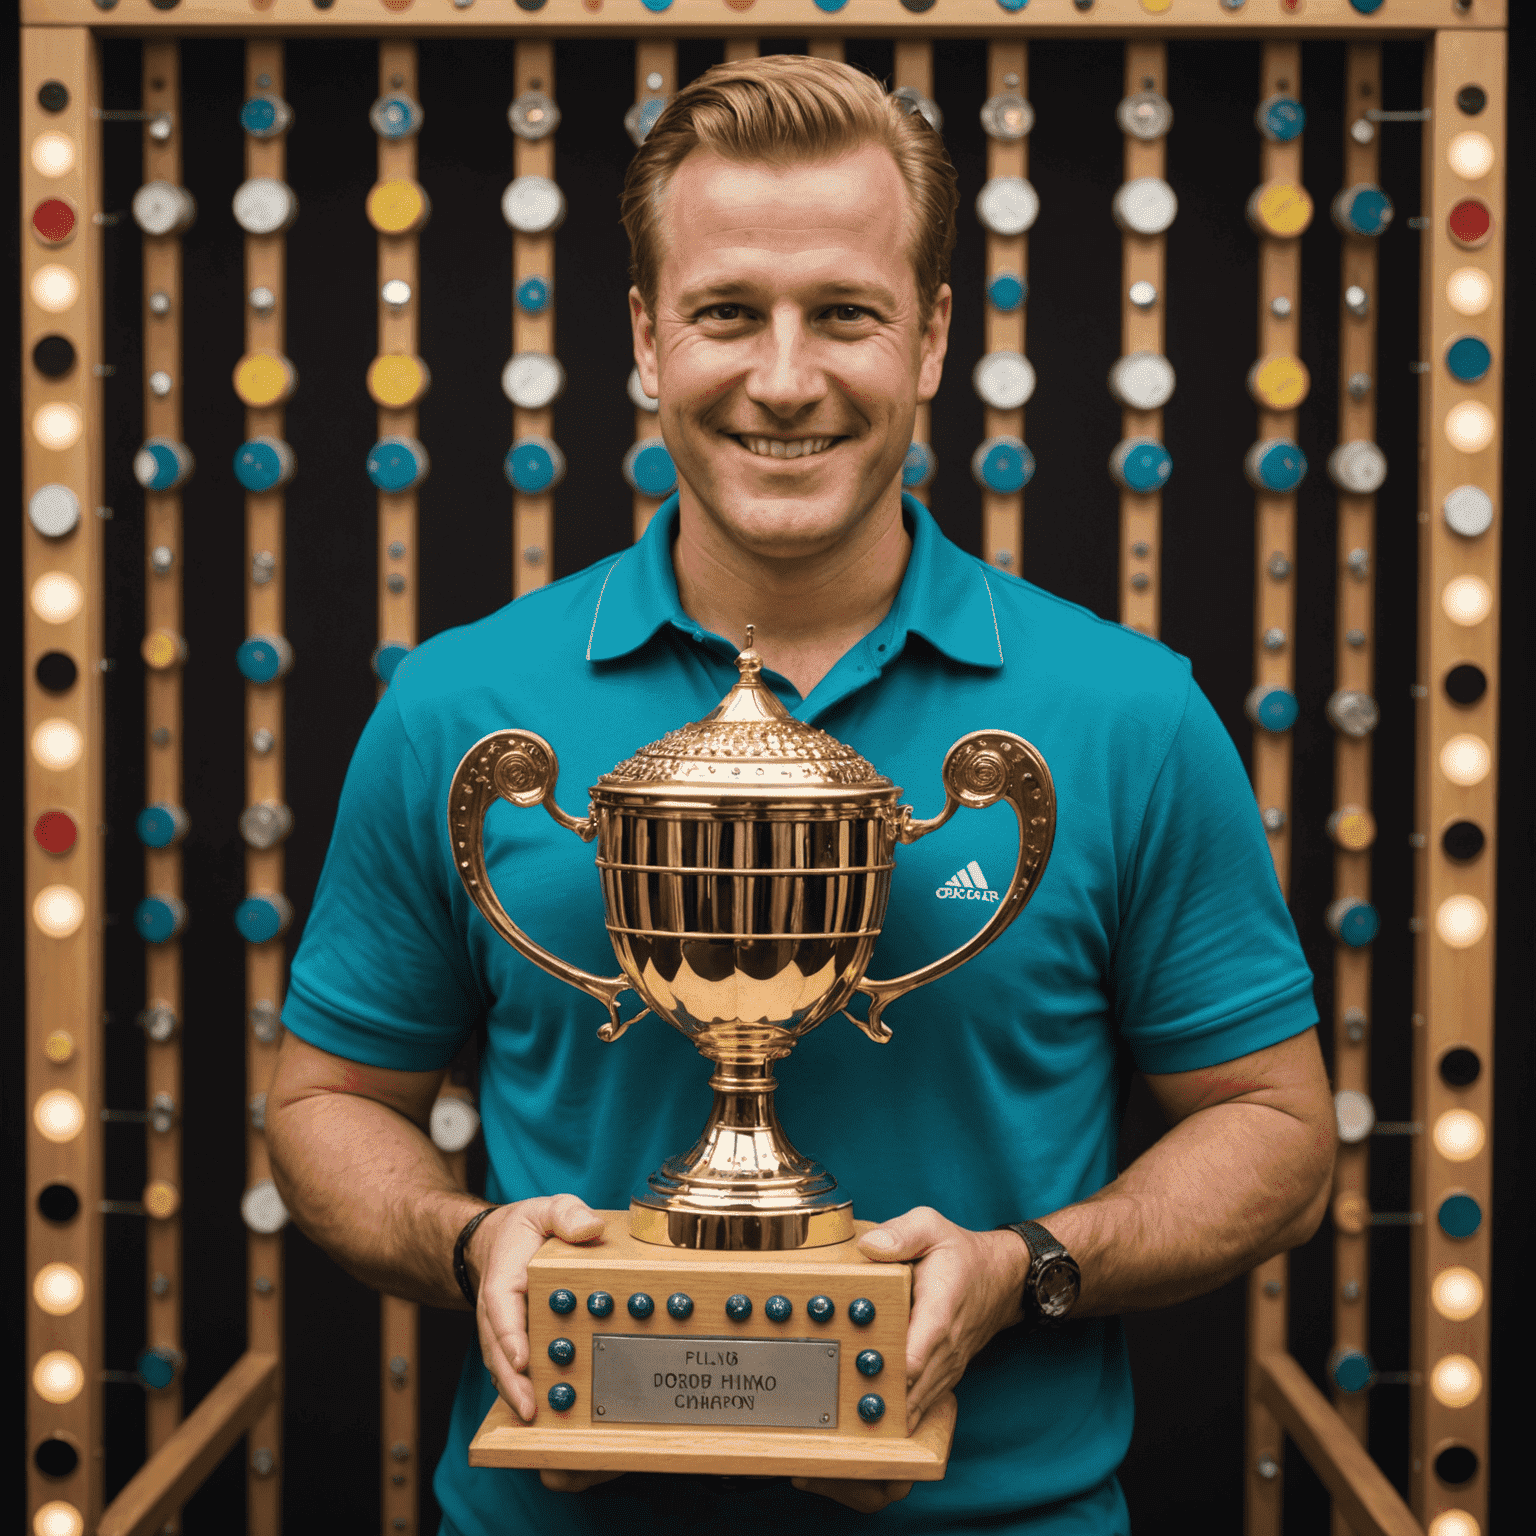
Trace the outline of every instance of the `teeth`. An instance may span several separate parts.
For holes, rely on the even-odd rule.
[[[737,439],[754,455],[786,459],[793,459],[820,453],[832,445],[836,439],[829,437],[785,441],[781,439],[743,436]]]

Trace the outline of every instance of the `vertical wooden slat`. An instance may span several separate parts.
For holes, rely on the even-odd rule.
[[[759,40],[754,37],[744,37],[734,34],[726,38],[724,49],[724,58],[726,62],[737,62],[757,57],[759,53]]]
[[[674,40],[637,39],[635,46],[635,100],[640,101],[653,96],[670,96],[677,91],[677,48]],[[639,540],[661,502],[660,499],[646,496],[635,490],[632,496],[634,536]],[[638,407],[635,411],[635,437],[637,441],[658,436],[657,417],[652,413]]]
[[[54,539],[41,533],[22,515],[26,823],[24,828],[26,1001],[27,1185],[26,1361],[28,1518],[54,1500],[72,1506],[92,1530],[102,1510],[102,1237],[103,783],[105,754],[102,699],[104,573],[102,523],[103,450],[101,318],[101,172],[99,60],[87,28],[23,28],[21,32],[21,375],[23,495],[28,499],[44,485],[63,485],[78,498],[82,516],[73,531]],[[48,1263],[68,1263],[85,1283],[80,1304],[63,1316],[37,1306],[32,1288],[39,1270]],[[68,1403],[48,1403],[32,1386],[41,1357],[55,1350],[74,1356],[83,1371],[83,1387]],[[37,925],[33,903],[44,887],[67,885],[83,904],[83,921],[67,937],[50,937]],[[61,622],[45,622],[29,601],[38,577],[57,572],[77,581],[85,599],[77,614]],[[30,219],[38,203],[55,196],[71,203],[78,221],[69,244],[50,249],[32,234]],[[78,410],[85,430],[70,448],[45,448],[32,430],[37,410],[57,402]],[[68,1141],[42,1136],[36,1117],[43,1094],[72,1093],[83,1111],[83,1125]],[[79,834],[67,854],[46,853],[32,835],[37,818],[51,809],[68,812]],[[32,348],[46,335],[62,335],[75,347],[75,364],[64,377],[48,379],[33,365]],[[33,285],[47,267],[62,268],[78,282],[78,297],[64,309],[49,311],[38,304]],[[32,156],[44,133],[63,134],[75,148],[74,165],[62,176],[43,176]],[[65,1439],[79,1454],[74,1470],[60,1478],[43,1478],[31,1455],[41,1440]],[[79,676],[66,691],[43,689],[33,671],[40,657],[61,651],[75,662]],[[65,767],[38,757],[54,720],[77,732],[81,755]],[[65,1184],[79,1197],[78,1214],[62,1224],[43,1218],[36,1201],[40,1191]],[[39,102],[39,87],[52,80],[67,88],[68,104],[52,112]]]
[[[1426,59],[1423,201],[1430,222],[1423,236],[1421,356],[1429,366],[1421,392],[1419,659],[1416,802],[1421,847],[1416,858],[1416,1014],[1414,1022],[1415,1116],[1426,1130],[1415,1142],[1412,1199],[1425,1220],[1412,1231],[1412,1506],[1426,1523],[1444,1509],[1463,1509],[1488,1530],[1490,1247],[1492,1157],[1494,932],[1498,777],[1500,476],[1505,285],[1506,35],[1498,31],[1436,33]],[[1469,1269],[1484,1288],[1482,1305],[1463,1321],[1444,1317],[1430,1301],[1435,1278],[1452,1265]],[[1446,497],[1461,486],[1491,498],[1493,524],[1475,537],[1454,533],[1443,514]],[[1453,1355],[1470,1359],[1481,1377],[1481,1390],[1464,1406],[1448,1406],[1433,1393],[1436,1367]],[[1452,622],[1443,605],[1449,583],[1470,578],[1484,582],[1492,598],[1488,616],[1468,626]],[[1442,752],[1457,737],[1480,741],[1488,754],[1488,771],[1477,783],[1454,783],[1442,767]],[[1467,452],[1452,445],[1446,431],[1453,410],[1480,406],[1490,413],[1494,431],[1486,447]],[[1479,337],[1492,351],[1492,366],[1480,381],[1463,383],[1450,373],[1445,356],[1452,340]],[[1489,240],[1478,250],[1456,244],[1450,233],[1451,210],[1468,199],[1480,202],[1493,216]],[[1439,931],[1455,900],[1478,902],[1487,916],[1487,933],[1466,947],[1453,947]],[[1484,1133],[1481,1148],[1458,1161],[1436,1144],[1442,1115],[1473,1115]],[[1462,268],[1483,274],[1492,292],[1487,308],[1475,316],[1457,312],[1449,303],[1448,279]],[[1481,133],[1492,149],[1492,164],[1482,176],[1461,175],[1448,161],[1453,140],[1465,133]],[[1468,1195],[1481,1207],[1482,1221],[1472,1236],[1451,1238],[1438,1223],[1442,1204],[1453,1192]],[[1452,1489],[1435,1477],[1434,1459],[1449,1443],[1471,1448],[1480,1463],[1470,1482]],[[1481,668],[1488,685],[1476,703],[1456,704],[1446,692],[1446,673],[1463,662]],[[1475,858],[1452,860],[1441,841],[1448,824],[1475,823],[1487,841]],[[1472,1049],[1481,1063],[1475,1081],[1458,1088],[1441,1077],[1440,1060],[1455,1045]],[[1482,110],[1470,114],[1457,99],[1471,85],[1487,94]]]
[[[836,37],[817,36],[810,39],[807,46],[809,56],[840,62],[845,62],[846,50],[844,40]]]
[[[893,85],[895,89],[910,89],[931,98],[933,90],[932,45],[928,39],[898,39],[894,45]],[[931,443],[931,410],[928,402],[918,402],[911,435],[914,443]],[[909,493],[926,504],[930,491],[924,487],[912,487]]]

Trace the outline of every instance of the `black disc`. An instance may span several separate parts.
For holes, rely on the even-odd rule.
[[[80,1208],[79,1196],[73,1188],[65,1184],[55,1183],[44,1187],[37,1196],[37,1208],[43,1218],[53,1223],[62,1224],[73,1220]]]
[[[34,676],[41,687],[51,693],[63,693],[73,687],[78,677],[78,668],[72,657],[62,651],[49,651],[37,660]]]
[[[1487,96],[1484,89],[1476,85],[1466,85],[1459,90],[1456,97],[1457,106],[1465,115],[1476,115],[1482,112],[1486,106]]]
[[[34,346],[32,356],[34,365],[46,378],[57,379],[67,375],[74,367],[76,360],[76,351],[72,342],[65,336],[56,333],[43,336]]]
[[[1459,1486],[1468,1482],[1476,1475],[1479,1468],[1479,1457],[1471,1447],[1460,1445],[1447,1446],[1436,1456],[1434,1465],[1437,1479],[1450,1486]]]
[[[1447,1051],[1439,1062],[1439,1072],[1444,1083],[1451,1088],[1465,1088],[1475,1082],[1480,1074],[1481,1064],[1478,1054],[1472,1048],[1457,1046]]]
[[[61,81],[50,80],[43,83],[38,90],[37,99],[41,109],[51,113],[62,112],[69,104],[70,96],[68,89]]]
[[[1445,692],[1452,702],[1465,706],[1478,702],[1487,690],[1487,679],[1482,669],[1473,664],[1465,663],[1453,667],[1444,678]]]
[[[34,1452],[34,1461],[39,1472],[48,1477],[59,1478],[68,1476],[75,1471],[79,1460],[78,1451],[68,1442],[59,1438],[49,1438],[39,1443]]]
[[[1484,831],[1477,823],[1462,820],[1452,823],[1445,830],[1442,836],[1443,851],[1449,858],[1464,862],[1475,858],[1482,852],[1486,840]]]

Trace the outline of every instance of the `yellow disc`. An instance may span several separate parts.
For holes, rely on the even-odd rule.
[[[141,654],[147,666],[154,670],[165,670],[181,662],[185,656],[185,642],[170,630],[154,630],[145,636],[141,644]]]
[[[1297,237],[1310,226],[1313,215],[1313,202],[1305,188],[1293,182],[1276,179],[1261,186],[1250,199],[1249,208],[1250,218],[1263,233],[1282,238]]]
[[[403,235],[419,229],[425,222],[430,211],[430,204],[424,191],[416,182],[403,178],[395,178],[376,183],[367,195],[366,208],[368,220],[380,232],[389,235]]]
[[[1329,834],[1338,846],[1349,851],[1361,851],[1370,847],[1376,838],[1376,826],[1373,815],[1368,809],[1355,805],[1346,805],[1333,813],[1328,822]]]
[[[1261,358],[1250,371],[1248,384],[1251,395],[1261,405],[1273,410],[1286,410],[1296,407],[1306,398],[1310,388],[1310,376],[1305,364],[1296,356],[1277,354]]]
[[[387,354],[375,358],[370,365],[367,376],[367,389],[376,403],[387,408],[403,408],[414,404],[426,393],[431,381],[427,366],[418,358],[403,354]]]
[[[74,1056],[75,1044],[72,1035],[66,1030],[59,1029],[51,1032],[46,1038],[44,1045],[44,1052],[49,1061],[61,1065],[67,1063]]]
[[[1364,1231],[1370,1220],[1370,1208],[1366,1199],[1357,1193],[1341,1192],[1335,1199],[1333,1206],[1333,1217],[1336,1229],[1355,1236]]]
[[[236,366],[233,376],[234,391],[244,404],[253,407],[268,407],[284,401],[292,394],[298,380],[292,364],[286,358],[270,353],[252,353],[242,358]]]
[[[143,1192],[143,1204],[148,1215],[158,1219],[168,1218],[176,1213],[180,1204],[180,1195],[175,1186],[164,1180],[155,1180],[146,1186]]]
[[[1142,9],[1148,13],[1159,14],[1166,12],[1171,8],[1172,0],[1141,0]]]

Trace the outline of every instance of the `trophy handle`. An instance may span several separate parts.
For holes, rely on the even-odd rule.
[[[519,808],[541,805],[559,825],[589,842],[597,835],[595,817],[573,818],[561,809],[553,796],[559,769],[555,752],[543,738],[527,730],[508,729],[487,734],[466,753],[452,777],[448,806],[448,829],[456,868],[469,896],[497,933],[527,959],[557,979],[588,993],[606,1006],[610,1020],[597,1031],[602,1041],[615,1041],[635,1019],[620,1020],[616,998],[632,984],[626,976],[603,978],[579,969],[542,948],[520,929],[503,907],[490,882],[484,858],[483,823],[487,809],[498,797]]]
[[[1038,888],[1054,839],[1056,799],[1051,774],[1042,756],[1028,741],[1012,732],[989,730],[970,733],[957,741],[947,753],[941,770],[947,798],[940,814],[930,819],[915,818],[911,806],[900,807],[896,838],[908,844],[945,825],[959,808],[985,808],[1004,798],[1012,805],[1019,825],[1019,851],[1012,877],[992,917],[969,941],[942,958],[909,973],[885,981],[866,978],[854,989],[871,997],[867,1021],[844,1014],[878,1044],[889,1041],[892,1030],[881,1021],[885,1008],[897,998],[960,967],[997,938],[1017,917]]]

